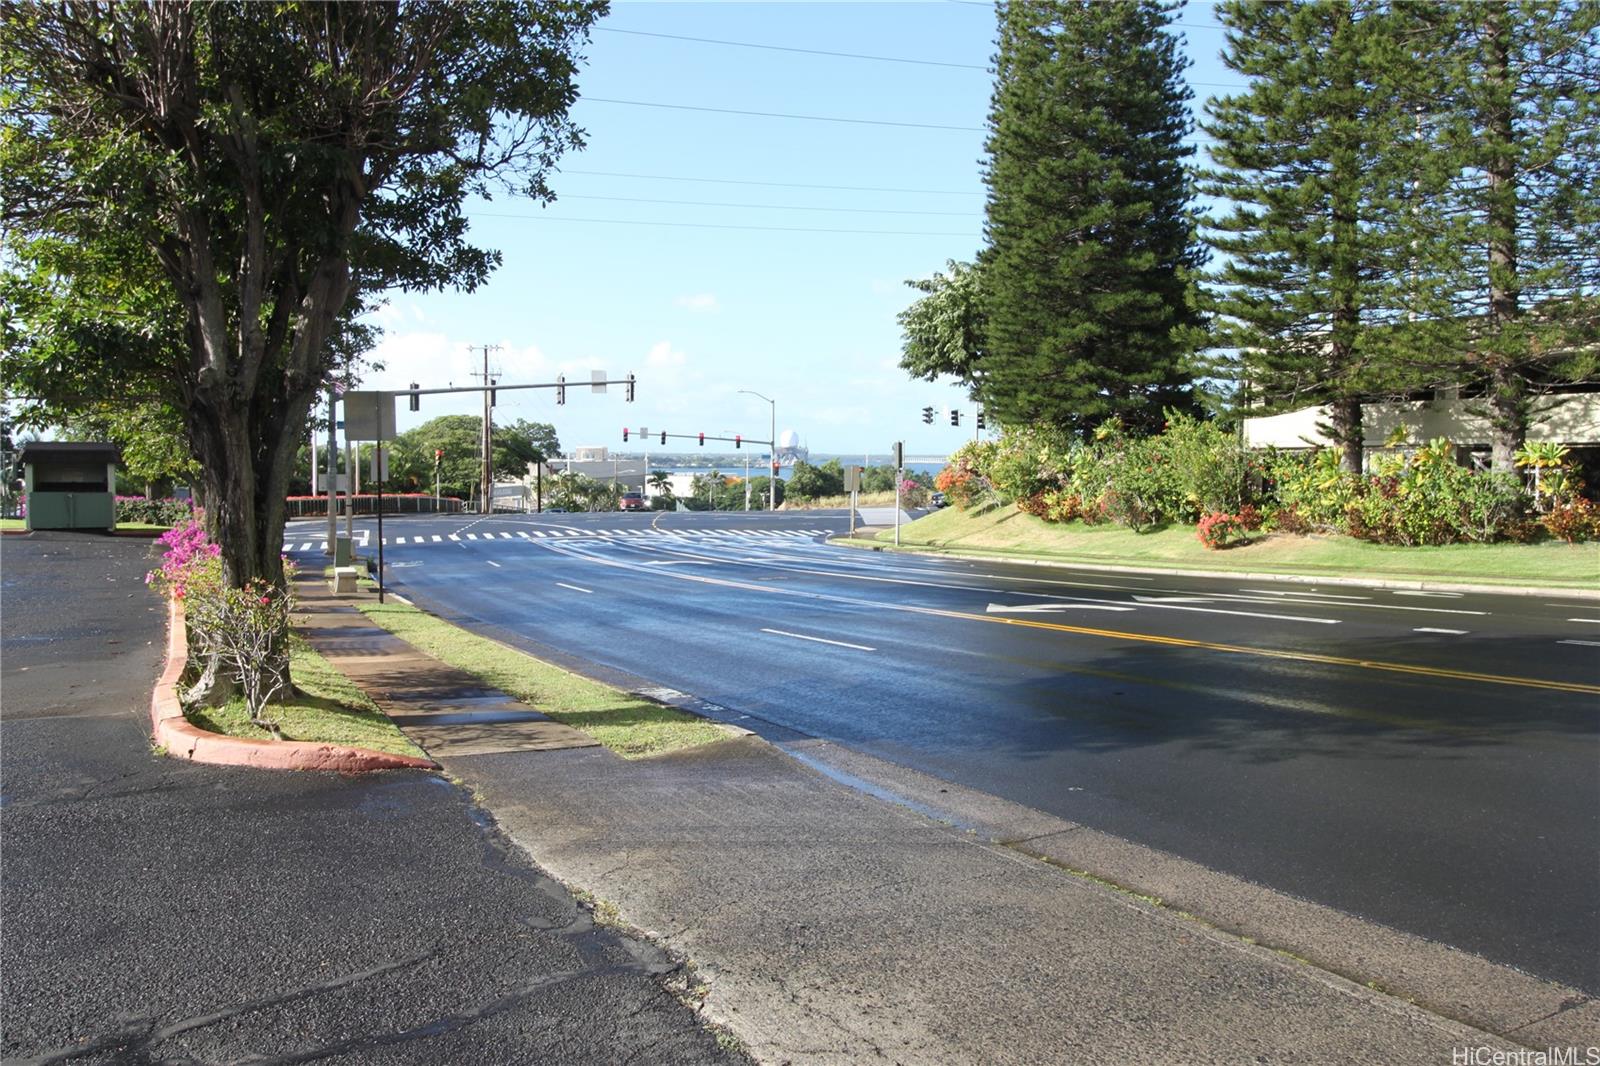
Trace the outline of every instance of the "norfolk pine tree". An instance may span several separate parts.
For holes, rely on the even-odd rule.
[[[1187,365],[1201,320],[1195,306],[1194,273],[1202,260],[1190,213],[1191,188],[1185,173],[1188,92],[1181,78],[1186,64],[1169,29],[1174,5],[1146,0],[1016,0],[999,5],[996,72],[987,145],[987,245],[980,257],[988,329],[978,396],[1002,423],[1046,421],[1081,433],[1117,415],[1135,427],[1159,426],[1165,406],[1190,406],[1193,391]]]
[[[1429,370],[1482,395],[1481,406],[1492,427],[1492,468],[1509,471],[1538,411],[1538,396],[1554,386],[1600,379],[1600,80],[1600,4],[1543,2],[1449,4],[1433,21],[1432,48],[1441,59],[1436,120],[1430,123],[1434,150],[1450,169],[1433,214],[1441,221],[1427,266],[1453,300],[1450,315],[1457,335]]]
[[[1427,331],[1416,327],[1412,211],[1424,148],[1415,131],[1415,104],[1403,86],[1413,83],[1412,57],[1383,4],[1358,0],[1313,0],[1296,3],[1237,0],[1217,6],[1217,15],[1228,29],[1223,59],[1250,82],[1246,92],[1210,100],[1203,129],[1214,139],[1209,152],[1216,166],[1202,175],[1201,190],[1231,207],[1207,220],[1206,240],[1224,259],[1211,277],[1218,346],[1234,350],[1244,407],[1259,414],[1326,404],[1330,418],[1325,430],[1341,451],[1344,468],[1358,473],[1362,465],[1362,403],[1406,388],[1404,346],[1425,344]]]

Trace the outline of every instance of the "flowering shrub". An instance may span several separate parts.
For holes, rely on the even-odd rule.
[[[903,479],[899,487],[902,506],[909,508],[915,508],[923,506],[926,502],[928,490],[921,484],[910,479]]]
[[[190,586],[202,583],[206,564],[220,555],[220,547],[209,540],[198,518],[192,517],[177,525],[158,538],[157,544],[165,548],[160,567],[146,574],[145,582],[162,595],[181,600],[186,598]]]
[[[202,586],[208,594],[189,597],[186,609],[192,640],[204,654],[216,656],[230,677],[238,684],[252,722],[278,734],[275,724],[266,717],[266,705],[290,684],[287,669],[274,669],[287,633],[292,602],[288,591],[276,589],[262,579],[253,579],[240,588],[222,586],[220,581]],[[220,561],[213,561],[206,566],[216,570],[220,579]]]
[[[1571,543],[1588,540],[1600,539],[1600,508],[1584,497],[1576,497],[1569,502],[1553,504],[1540,520],[1540,524],[1553,536]]]
[[[963,511],[971,506],[982,486],[979,477],[971,471],[950,464],[938,473],[934,482],[936,490],[944,493],[948,503]]]
[[[1171,412],[1164,432],[1149,438],[1132,438],[1115,421],[1099,427],[1090,442],[1075,442],[1040,427],[1006,428],[1000,440],[981,450],[971,444],[957,453],[941,479],[951,487],[968,479],[1016,503],[1019,509],[1053,522],[1113,520],[1140,531],[1176,521],[1188,522],[1212,515],[1230,516],[1246,533],[1265,528],[1291,534],[1340,533],[1380,543],[1410,546],[1531,539],[1546,534],[1569,540],[1600,538],[1598,510],[1578,495],[1581,485],[1561,449],[1530,446],[1518,455],[1532,486],[1514,474],[1476,472],[1458,463],[1456,446],[1441,438],[1409,453],[1379,454],[1366,475],[1344,471],[1338,450],[1245,452],[1232,435],[1210,424]]]
[[[1197,536],[1206,549],[1219,550],[1246,539],[1246,528],[1238,515],[1221,512],[1211,512],[1201,517],[1197,525]]]
[[[288,670],[283,669],[281,651],[287,632],[292,601],[289,592],[256,578],[240,589],[224,584],[219,546],[209,540],[199,519],[191,518],[162,535],[156,542],[166,548],[159,567],[146,575],[146,583],[164,595],[183,601],[190,644],[203,658],[214,659],[239,686],[252,721],[277,735],[276,726],[265,717],[265,706],[289,684]]]
[[[115,521],[122,522],[175,526],[191,519],[193,515],[193,508],[190,501],[172,498],[152,499],[142,496],[116,496],[115,501]]]

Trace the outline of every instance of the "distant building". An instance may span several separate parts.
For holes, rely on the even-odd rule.
[[[1480,409],[1482,401],[1462,397],[1452,390],[1441,390],[1428,398],[1365,404],[1362,409],[1363,448],[1368,457],[1384,449],[1388,441],[1402,435],[1407,445],[1418,446],[1443,436],[1459,447],[1461,461],[1487,466],[1493,435],[1487,416]],[[1538,399],[1526,438],[1531,442],[1561,442],[1575,451],[1574,461],[1585,465],[1600,452],[1600,391],[1572,390]],[[1243,420],[1244,443],[1251,447],[1275,446],[1281,449],[1310,449],[1334,444],[1317,429],[1329,421],[1326,407],[1312,407],[1278,415],[1249,418]]]

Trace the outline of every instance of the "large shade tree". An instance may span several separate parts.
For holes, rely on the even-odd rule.
[[[85,382],[112,381],[177,411],[200,470],[200,485],[228,583],[283,579],[280,555],[287,481],[315,397],[335,380],[357,348],[339,343],[341,318],[365,294],[388,288],[474,287],[486,279],[499,257],[467,243],[466,197],[508,189],[547,200],[546,175],[561,153],[582,143],[566,114],[576,97],[577,54],[605,3],[573,0],[526,3],[158,3],[6,4],[0,29],[6,115],[0,154],[9,270],[17,287],[53,285],[69,296],[94,295],[102,318],[166,303],[181,314],[177,343],[154,335],[137,344],[68,344],[74,328],[9,337],[10,357],[33,367],[33,390],[69,409]]]

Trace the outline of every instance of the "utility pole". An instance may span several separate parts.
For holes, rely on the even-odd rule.
[[[483,359],[483,369],[480,376],[483,383],[483,414],[480,438],[482,453],[482,466],[480,478],[480,513],[488,515],[492,506],[494,481],[492,463],[492,396],[494,380],[490,373],[489,352],[501,350],[501,345],[480,345]]]

